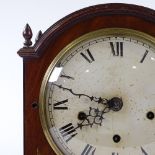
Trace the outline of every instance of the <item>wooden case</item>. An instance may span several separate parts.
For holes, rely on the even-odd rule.
[[[24,77],[23,81],[24,89],[24,100],[23,98],[24,106],[24,155],[56,155],[48,143],[45,136],[41,125],[39,113],[39,97],[41,84],[45,73],[48,67],[57,54],[67,45],[74,40],[79,37],[85,34],[99,29],[108,28],[125,28],[137,30],[148,34],[155,37],[155,11],[144,7],[140,6],[125,4],[116,4],[105,4],[88,7],[73,13],[63,18],[53,25],[42,34],[40,30],[35,45],[31,46],[32,31],[28,24],[26,26],[24,30],[23,35],[25,39],[24,47],[19,50],[18,53],[23,59],[23,71]]]

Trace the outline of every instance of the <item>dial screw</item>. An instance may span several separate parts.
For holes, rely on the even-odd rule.
[[[116,143],[120,142],[121,138],[119,135],[114,135],[113,137],[113,141]]]
[[[146,116],[147,116],[147,118],[151,120],[155,118],[153,117],[155,117],[153,112],[151,111],[149,111]]]
[[[78,119],[81,120],[85,120],[87,116],[84,112],[79,112],[78,115]]]

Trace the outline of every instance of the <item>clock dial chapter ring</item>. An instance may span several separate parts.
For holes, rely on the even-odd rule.
[[[109,148],[119,149],[119,152],[127,150],[131,151],[132,150],[137,151],[137,148],[150,143],[150,141],[145,142],[146,139],[151,137],[152,130],[145,129],[150,133],[140,140],[134,139],[135,135],[140,135],[138,126],[135,130],[131,129],[130,123],[137,124],[143,129],[143,124],[142,119],[144,116],[147,121],[153,121],[154,115],[153,110],[149,109],[148,112],[142,113],[142,109],[145,109],[146,104],[143,104],[140,100],[137,93],[134,97],[136,90],[141,88],[141,82],[137,83],[140,77],[136,72],[137,71],[142,74],[141,70],[152,74],[145,68],[144,63],[150,63],[148,57],[153,59],[153,51],[154,49],[151,42],[147,43],[141,36],[129,36],[127,35],[129,31],[125,31],[124,35],[120,29],[118,29],[119,33],[114,34],[117,31],[111,30],[109,35],[107,34],[94,39],[90,38],[86,38],[89,40],[81,40],[69,49],[66,47],[67,51],[61,55],[50,69],[47,82],[50,85],[45,95],[46,101],[46,106],[45,110],[50,129],[49,134],[53,137],[57,135],[53,141],[57,144],[64,154],[71,154],[72,150],[79,151],[72,144],[80,140],[79,148],[83,149],[85,146],[90,147],[92,146],[97,154],[99,148],[105,150]],[[62,68],[55,81],[51,81],[55,68]],[[131,71],[122,75],[122,69]],[[92,139],[93,135],[96,140],[92,140]],[[132,34],[137,34],[133,30]],[[106,138],[106,142],[102,140]],[[63,151],[67,149],[67,153]],[[150,100],[153,100],[152,95]],[[92,136],[92,138],[89,134],[89,131]],[[151,52],[152,57],[149,56]],[[145,120],[144,124],[147,124]]]

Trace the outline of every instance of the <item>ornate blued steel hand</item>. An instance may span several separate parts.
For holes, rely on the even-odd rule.
[[[65,91],[68,91],[72,94],[79,97],[79,98],[83,96],[83,97],[87,97],[88,98],[92,101],[99,103],[97,104],[102,104],[106,106],[106,108],[109,108],[110,110],[117,111],[121,110],[121,109],[123,105],[123,103],[122,98],[116,97],[112,97],[114,98],[109,99],[98,97],[90,96],[86,94],[79,93],[75,93],[72,89],[64,87],[61,85],[57,85],[59,84],[52,83],[53,85]]]
[[[72,89],[64,87],[61,85],[57,85],[59,84],[52,83],[53,85],[58,87],[59,88],[65,90],[63,91],[68,91],[72,94],[79,97],[79,98],[83,96],[88,98],[92,101],[106,105],[108,103],[108,99],[99,97],[90,96],[86,94],[79,93],[75,93]]]
[[[111,110],[107,107],[106,107],[102,110],[97,109],[99,108],[95,108],[89,107],[89,113],[87,114],[84,112],[80,112],[79,111],[78,118],[81,122],[77,124],[77,128],[83,129],[82,128],[82,127],[87,126],[93,127],[91,126],[96,125],[97,125],[101,126],[104,118],[103,116],[104,114],[109,112]]]

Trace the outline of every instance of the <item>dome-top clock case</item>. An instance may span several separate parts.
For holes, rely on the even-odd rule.
[[[24,30],[23,35],[25,39],[24,46],[17,52],[23,58],[24,80],[24,155],[52,155],[56,154],[93,155],[99,155],[103,154],[108,155],[154,155],[155,135],[154,115],[155,111],[155,85],[154,87],[155,72],[154,68],[155,62],[155,11],[139,6],[127,4],[105,4],[88,7],[73,13],[62,19],[48,29],[43,34],[39,31],[35,44],[31,46],[32,31],[28,23]]]

